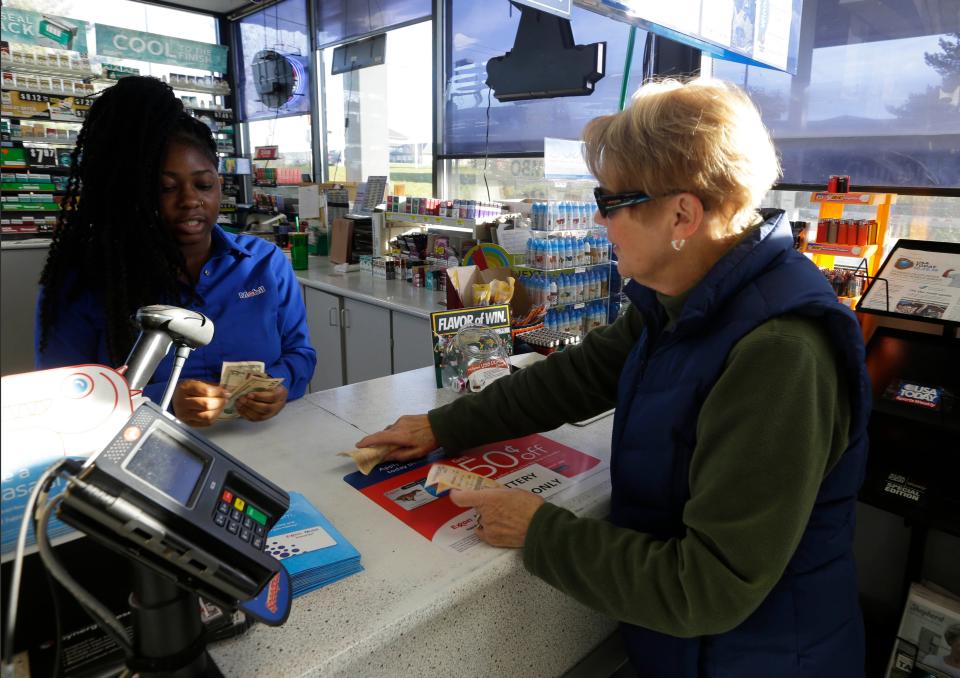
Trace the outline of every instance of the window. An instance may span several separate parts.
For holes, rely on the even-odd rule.
[[[444,169],[446,185],[443,194],[449,197],[477,200],[509,200],[529,198],[540,200],[562,200],[592,202],[595,181],[562,181],[544,178],[544,160],[540,158],[492,158],[486,160],[474,158],[444,160]]]
[[[328,178],[333,180],[362,182],[369,176],[387,175],[396,193],[424,197],[432,195],[432,29],[430,20],[387,32],[384,64],[330,76],[333,48],[324,49],[322,61],[326,70],[324,100],[326,109]]]
[[[344,42],[358,37],[385,30],[398,25],[429,17],[431,13],[431,0],[379,0],[374,3],[351,0],[314,0],[318,3],[316,13],[318,26],[317,45],[324,46]]]
[[[280,118],[252,121],[247,124],[251,153],[256,146],[278,146],[280,157],[275,160],[255,162],[257,167],[271,167],[298,168],[301,174],[313,175],[312,162],[311,127],[309,115],[301,115]]]
[[[757,103],[781,153],[785,184],[824,184],[830,174],[850,174],[853,185],[934,188],[960,187],[960,19],[955,0],[934,0],[922,4],[896,0],[823,0],[805,4],[797,76],[722,61],[712,61],[714,75],[744,86]]]
[[[960,242],[960,222],[956,219],[960,211],[960,197],[951,197],[908,195],[899,195],[896,203],[891,210],[885,242],[884,257],[891,250],[897,240],[901,238],[955,242]],[[810,202],[811,193],[807,191],[792,191],[776,190],[770,192],[763,202],[763,206],[783,208],[791,220],[805,221],[810,224],[811,236],[815,231],[820,206]],[[844,218],[857,219],[873,219],[875,214],[875,208],[850,205],[844,208]]]
[[[234,28],[239,50],[239,70],[237,78],[241,92],[239,99],[241,120],[255,120],[310,113],[310,82],[311,62],[306,0],[285,0],[239,20]],[[277,78],[277,95],[268,96],[258,93],[255,79],[258,70]]]
[[[577,44],[607,41],[606,71],[592,95],[501,103],[491,96],[489,103],[489,127],[487,123],[488,89],[485,84],[487,59],[502,55],[512,48],[520,17],[519,11],[505,0],[474,2],[470,0],[447,0],[451,26],[452,44],[444,57],[446,78],[444,93],[445,111],[442,154],[455,156],[512,153],[542,153],[544,136],[578,140],[582,128],[591,118],[618,111],[630,26],[574,6],[571,21],[574,38]],[[643,49],[646,33],[638,30],[631,65],[627,93],[634,90],[641,84]]]

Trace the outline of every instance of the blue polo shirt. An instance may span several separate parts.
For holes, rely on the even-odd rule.
[[[219,384],[222,362],[261,360],[269,376],[283,378],[291,400],[303,396],[316,365],[316,353],[310,343],[305,308],[299,284],[284,253],[273,244],[253,236],[229,234],[216,225],[212,232],[211,257],[202,269],[195,289],[199,302],[185,307],[202,312],[213,321],[215,330],[211,344],[191,352],[180,377]],[[49,331],[45,352],[39,352],[39,299],[37,306],[35,341],[36,367],[43,369],[87,363],[110,364],[107,348],[105,315],[99,296],[86,289],[74,300],[62,295],[57,322]],[[174,352],[172,348],[144,390],[147,396],[159,403],[172,367]]]

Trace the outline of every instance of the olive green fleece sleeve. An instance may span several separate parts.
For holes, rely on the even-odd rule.
[[[603,412],[615,405],[620,372],[642,329],[642,318],[632,305],[613,324],[590,331],[581,345],[550,355],[547,359],[496,381],[479,393],[461,397],[451,404],[429,411],[428,416],[433,432],[444,449],[451,453],[489,442],[502,440],[553,429],[565,423],[579,421]]]
[[[802,537],[822,480],[846,448],[850,415],[845,383],[838,383],[837,364],[824,333],[811,319],[789,316],[764,323],[740,341],[730,353],[725,370],[707,398],[698,419],[697,440],[689,476],[691,496],[682,513],[687,535],[681,538],[662,540],[599,520],[581,518],[547,503],[535,513],[524,545],[524,563],[529,571],[592,608],[620,620],[679,637],[721,633],[737,626],[757,608],[780,578]]]

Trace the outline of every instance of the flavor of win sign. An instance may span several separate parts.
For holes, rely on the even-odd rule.
[[[510,316],[508,304],[466,308],[430,313],[437,389],[443,387],[443,373],[446,366],[445,358],[448,347],[459,330],[467,327],[485,326],[495,331],[507,348],[508,353],[512,353],[512,343],[510,329]]]
[[[227,47],[100,24],[95,24],[97,55],[107,56],[165,64],[223,73],[227,73]]]

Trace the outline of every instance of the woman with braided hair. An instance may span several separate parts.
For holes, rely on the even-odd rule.
[[[140,306],[165,303],[198,310],[213,320],[216,330],[212,344],[195,351],[186,363],[173,400],[175,414],[193,426],[211,425],[220,415],[228,395],[218,384],[223,361],[260,360],[269,375],[285,379],[276,390],[249,394],[237,400],[237,413],[251,421],[267,419],[279,412],[287,400],[302,397],[316,364],[316,353],[310,345],[302,296],[288,260],[276,246],[254,237],[230,234],[217,225],[220,196],[216,144],[208,127],[188,114],[169,86],[155,78],[132,76],[105,90],[93,104],[78,137],[59,221],[41,279],[42,291],[37,305],[36,360],[38,369],[90,362],[121,366],[138,335],[131,318]],[[144,392],[158,403],[172,366],[172,355],[167,355]]]

